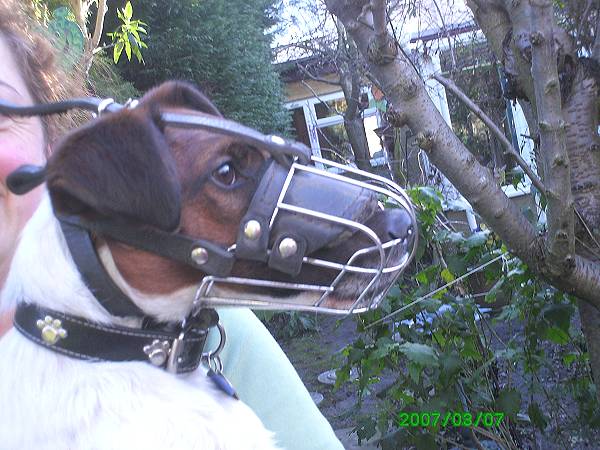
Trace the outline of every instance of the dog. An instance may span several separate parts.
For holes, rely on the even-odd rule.
[[[14,328],[0,342],[0,447],[8,449],[31,448],[65,448],[106,449],[121,448],[276,449],[276,442],[252,411],[233,395],[228,395],[219,376],[216,383],[200,369],[178,374],[159,369],[171,363],[176,344],[163,353],[158,339],[143,348],[151,361],[91,359],[74,350],[51,351],[75,338],[77,325],[84,327],[79,338],[86,349],[85,333],[116,333],[125,339],[130,331],[144,328],[143,319],[133,314],[113,314],[98,301],[98,293],[89,285],[74,254],[60,217],[74,217],[85,223],[116,223],[118,228],[133,223],[144,225],[140,230],[158,230],[162,236],[185,235],[229,249],[240,237],[240,227],[264,175],[269,153],[236,137],[204,130],[173,127],[162,120],[165,112],[187,114],[198,117],[221,117],[216,107],[195,88],[183,82],[168,82],[147,93],[135,107],[103,115],[64,137],[58,144],[44,171],[47,195],[24,230],[0,300],[3,308],[19,305],[53,313],[44,318],[43,313],[28,329],[18,310]],[[198,283],[206,274],[202,269],[128,243],[102,228],[89,232],[99,260],[110,279],[153,323],[181,323],[196,306]],[[228,272],[236,277],[330,286],[338,273],[322,267],[284,268],[284,274],[263,260],[236,260]],[[405,242],[413,233],[413,222],[397,211],[388,212],[378,209],[375,195],[351,202],[352,219],[369,224],[382,243],[396,239]],[[370,245],[365,237],[338,233],[313,254],[314,258],[328,257],[334,261],[346,261],[357,249]],[[232,286],[220,289],[232,297],[254,294],[310,305],[320,293],[297,292],[293,295],[273,286]],[[364,273],[343,280],[325,300],[324,306],[347,305],[367,283]],[[398,263],[402,252],[389,251],[387,262]],[[199,252],[195,262],[206,263],[207,253]],[[370,254],[359,257],[366,263],[373,259]],[[379,283],[389,283],[389,276],[382,275]],[[253,237],[250,227],[243,232]],[[113,347],[118,352],[119,340]]]

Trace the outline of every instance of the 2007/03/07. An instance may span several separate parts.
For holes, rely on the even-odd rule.
[[[480,426],[487,427],[499,426],[504,418],[504,413],[500,412],[481,412],[474,414],[467,412],[460,412],[450,411],[443,414],[442,413],[433,411],[434,412],[400,412],[398,415],[398,427],[435,427],[439,424],[443,427],[476,427]]]

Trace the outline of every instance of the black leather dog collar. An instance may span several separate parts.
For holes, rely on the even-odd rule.
[[[186,327],[167,332],[168,327],[156,330],[149,330],[103,325],[81,318],[48,309],[32,304],[20,303],[17,308],[14,320],[14,327],[30,340],[53,351],[72,357],[93,362],[105,362],[144,361],[176,373],[191,372],[199,366],[209,329],[218,323],[218,314],[213,309],[203,309],[195,316],[186,320]]]

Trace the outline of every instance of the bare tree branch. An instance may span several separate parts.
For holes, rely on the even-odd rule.
[[[504,134],[484,112],[481,108],[466,95],[453,81],[435,73],[432,77],[447,88],[477,116],[481,119],[484,123],[500,141],[503,145],[508,153],[515,159],[519,166],[523,169],[534,185],[540,192],[545,193],[546,190],[542,182],[525,161]]]
[[[600,14],[599,12],[596,16],[596,21],[594,37],[594,42],[592,48],[592,57],[597,60],[600,60]]]
[[[560,275],[567,273],[574,267],[574,205],[571,190],[569,157],[567,153],[565,141],[565,123],[562,116],[560,85],[558,74],[556,49],[554,43],[552,2],[548,0],[531,0],[531,27],[532,61],[531,74],[534,86],[540,137],[540,153],[544,163],[545,183],[547,187],[548,211],[548,228],[547,243],[550,269]]]
[[[300,71],[311,79],[311,80],[316,81],[327,84],[336,86],[340,86],[340,82],[338,81],[333,81],[320,77],[318,77],[314,75],[308,70],[299,63],[297,63],[296,66]]]
[[[354,1],[350,3],[342,0],[326,0],[327,8],[342,21],[358,46],[360,52],[366,57],[370,71],[379,81],[383,91],[399,111],[407,116],[407,124],[416,135],[420,147],[426,151],[431,162],[442,171],[472,205],[490,227],[495,230],[511,250],[525,262],[535,272],[547,278],[556,286],[568,292],[573,293],[600,307],[600,299],[597,293],[600,289],[600,266],[580,256],[572,256],[575,265],[569,274],[558,274],[548,269],[546,258],[546,248],[535,227],[529,223],[515,204],[509,200],[494,180],[492,173],[478,162],[447,125],[426,92],[423,82],[403,55],[399,53],[393,61],[383,61],[373,57],[369,50],[375,34],[366,27],[346,26],[355,24],[365,2]]]
[[[108,9],[107,4],[107,0],[98,0],[97,4],[98,8],[96,18],[95,26],[93,35],[91,40],[90,47],[92,51],[98,47],[102,35],[105,15]]]

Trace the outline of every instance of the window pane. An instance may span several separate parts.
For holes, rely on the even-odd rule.
[[[316,114],[318,119],[334,116],[339,114],[343,114],[346,109],[346,102],[344,98],[340,98],[335,100],[331,100],[324,103],[323,102],[315,104],[315,108]]]
[[[381,141],[379,137],[374,130],[378,128],[377,116],[373,115],[364,119],[364,124],[369,148],[369,152],[372,158],[383,156]]]
[[[343,123],[338,124],[318,129],[318,137],[322,155],[323,157],[337,162],[346,163],[353,155],[346,131],[345,130]]]
[[[303,107],[292,109],[293,129],[295,133],[295,139],[298,141],[303,143],[309,147],[311,146],[309,134],[304,112]]]

